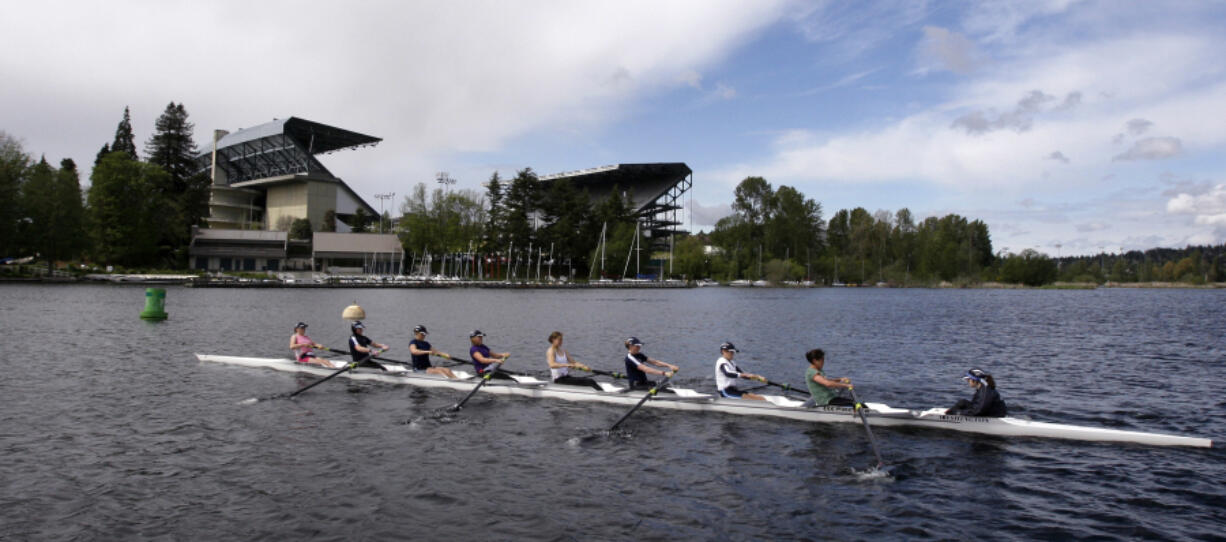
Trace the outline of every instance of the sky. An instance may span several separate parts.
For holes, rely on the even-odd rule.
[[[411,186],[446,170],[460,188],[478,189],[496,171],[506,178],[527,166],[541,175],[618,163],[686,162],[695,173],[686,223],[704,230],[729,213],[735,185],[752,174],[799,190],[822,204],[826,218],[843,208],[895,211],[905,207],[920,218],[955,213],[989,224],[995,251],[1033,249],[1055,256],[1226,242],[1226,31],[1226,3],[1205,1],[1119,2],[1040,0],[1013,2],[638,1],[290,2],[67,2],[50,0],[7,4],[0,33],[0,130],[21,140],[27,152],[56,163],[66,156],[87,167],[129,106],[140,149],[168,102],[184,103],[196,127],[196,142],[205,150],[215,128],[233,131],[291,115],[383,138],[380,145],[321,156],[321,161],[371,203],[375,193],[408,194]]]

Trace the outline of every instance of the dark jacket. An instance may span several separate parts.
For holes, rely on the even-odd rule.
[[[971,401],[961,400],[953,407],[947,410],[946,414],[968,416],[991,417],[1005,417],[1007,413],[1007,406],[996,390],[982,384],[976,391]]]

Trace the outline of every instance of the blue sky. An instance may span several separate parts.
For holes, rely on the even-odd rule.
[[[622,162],[684,161],[694,170],[694,226],[707,227],[727,211],[735,183],[750,174],[795,187],[824,204],[826,215],[858,205],[872,212],[907,207],[921,217],[954,212],[989,223],[997,250],[1033,248],[1055,255],[1226,241],[1226,65],[1219,59],[1226,46],[1226,4],[1218,2],[795,2],[781,1],[638,2],[293,3],[294,9],[274,3],[43,3],[15,6],[0,25],[0,75],[11,84],[0,85],[0,129],[23,140],[29,151],[88,164],[129,104],[142,143],[168,100],[185,102],[203,144],[213,128],[233,130],[291,114],[385,138],[378,147],[325,156],[323,162],[368,198],[379,192],[407,193],[411,185],[448,170],[462,188],[478,188],[494,169],[507,176],[526,166],[543,174]],[[327,36],[326,45],[302,37]]]

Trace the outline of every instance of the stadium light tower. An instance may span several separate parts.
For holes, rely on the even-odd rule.
[[[446,189],[450,186],[456,184],[457,180],[451,177],[446,171],[436,173],[436,181],[440,184]]]
[[[384,201],[394,198],[395,194],[393,191],[392,193],[380,194],[376,194],[374,197],[380,200],[380,214],[379,218],[380,226],[380,233],[384,233],[383,225],[384,223]]]

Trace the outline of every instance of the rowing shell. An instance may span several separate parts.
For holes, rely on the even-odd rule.
[[[944,409],[913,410],[891,407],[886,404],[867,402],[867,414],[873,425],[937,428],[972,433],[1010,437],[1056,438],[1087,441],[1130,443],[1161,446],[1213,447],[1212,439],[1032,421],[1013,417],[995,418],[946,415]],[[659,396],[643,405],[652,408],[692,411],[708,411],[739,415],[761,416],[825,423],[859,423],[853,408],[831,406],[804,408],[802,402],[779,396],[765,396],[768,401],[759,401],[723,398],[685,388],[669,387],[672,394]],[[640,393],[626,393],[625,388],[605,382],[599,383],[605,391],[598,391],[589,387],[562,385],[528,376],[514,376],[515,381],[493,380],[484,387],[483,393],[604,403],[619,405],[633,405],[641,399]],[[454,380],[441,376],[405,370],[398,366],[389,366],[387,371],[359,368],[341,375],[352,380],[381,382],[429,388],[470,390],[472,374],[462,371],[453,371],[460,378]],[[327,368],[297,363],[289,359],[195,354],[199,360],[225,364],[327,376],[335,371]]]

